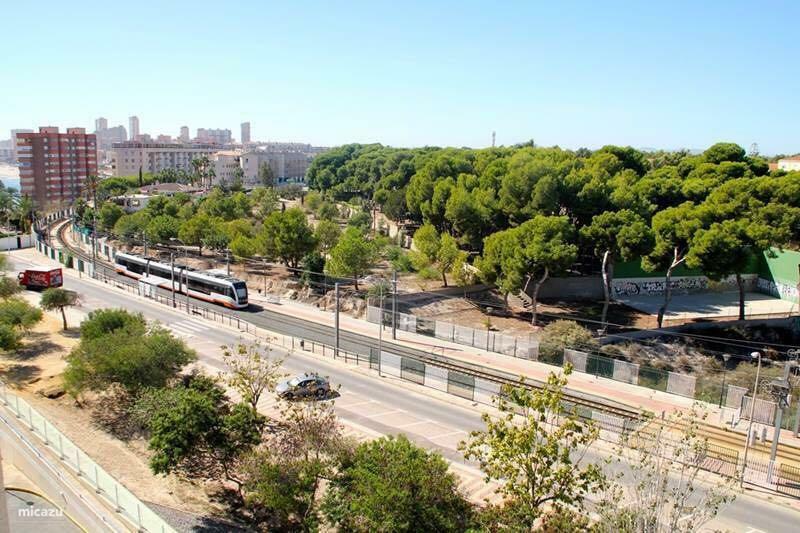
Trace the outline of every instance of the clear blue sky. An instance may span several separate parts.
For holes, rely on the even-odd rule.
[[[763,153],[800,152],[800,2],[707,1],[703,2],[539,2],[407,1],[399,2],[209,1],[161,2],[15,2],[4,5],[0,57],[0,139],[12,128],[47,125],[92,127],[98,115],[127,127],[127,116],[138,114],[143,132],[178,134],[179,126],[231,128],[238,139],[240,121],[250,120],[255,139],[305,141],[323,145],[371,141],[400,146],[437,145],[485,147],[496,129],[498,145],[533,139],[539,144],[596,147],[610,143],[642,147],[703,148],[716,141],[757,142]]]

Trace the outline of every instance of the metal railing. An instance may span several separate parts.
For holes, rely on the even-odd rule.
[[[117,511],[141,531],[166,533],[175,531],[170,525],[141,501],[121,483],[108,473],[26,401],[8,390],[4,382],[0,381],[0,400],[6,408],[27,425],[28,429],[41,440],[44,445],[52,449],[64,464],[73,470],[82,481],[91,487]]]

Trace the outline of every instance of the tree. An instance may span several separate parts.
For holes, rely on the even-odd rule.
[[[230,242],[229,247],[234,256],[242,258],[250,258],[257,254],[258,246],[256,240],[243,235],[239,235]]]
[[[413,243],[417,250],[432,264],[437,261],[437,256],[441,243],[439,233],[432,224],[423,224],[420,228],[416,230],[413,236]]]
[[[317,224],[315,231],[315,238],[322,252],[326,254],[337,244],[342,232],[337,222],[326,220],[320,220]]]
[[[204,240],[212,223],[211,219],[206,213],[198,213],[181,224],[178,234],[179,239],[185,244],[198,246],[198,253],[202,256],[202,248],[204,244]]]
[[[111,231],[119,219],[125,214],[121,207],[113,202],[104,202],[102,205],[98,213],[98,220],[100,228],[106,231]]]
[[[562,415],[563,391],[572,368],[568,366],[560,377],[551,372],[543,388],[531,390],[523,383],[513,387],[506,386],[503,394],[493,400],[501,414],[497,419],[486,413],[482,417],[487,429],[472,432],[468,443],[461,443],[466,458],[478,461],[488,480],[495,480],[501,483],[499,491],[505,498],[496,518],[502,528],[535,530],[538,521],[550,507],[554,512],[581,506],[586,496],[605,486],[605,479],[601,469],[595,464],[583,465],[583,455],[598,437],[598,430],[579,421],[574,411]]]
[[[457,285],[464,288],[464,296],[466,299],[466,288],[475,283],[475,279],[476,275],[473,267],[468,262],[468,255],[466,252],[460,251],[453,265],[452,270]]]
[[[0,323],[16,329],[24,331],[30,329],[42,319],[42,311],[20,298],[14,297],[0,301]]]
[[[20,344],[21,336],[19,332],[15,328],[8,324],[0,323],[0,349],[6,351],[10,351],[18,348]]]
[[[372,268],[377,258],[376,250],[373,241],[367,240],[357,228],[349,227],[345,231],[339,241],[330,252],[330,257],[326,264],[326,271],[333,276],[344,276],[353,278],[355,289],[358,290],[358,280]]]
[[[332,221],[338,218],[340,214],[339,210],[334,203],[325,201],[326,202],[321,203],[319,207],[316,211],[316,216],[318,220],[328,220]]]
[[[148,418],[147,424],[150,434],[149,447],[153,454],[150,460],[151,470],[155,473],[168,473],[179,471],[195,476],[209,477],[222,475],[227,480],[236,483],[240,497],[243,482],[237,472],[240,459],[260,443],[266,420],[250,406],[244,403],[231,404],[220,387],[215,381],[203,376],[193,376],[189,383],[173,388],[167,402],[154,402],[155,408]]]
[[[655,245],[652,252],[642,259],[642,266],[649,271],[665,268],[664,300],[659,310],[657,320],[658,328],[662,327],[664,317],[672,295],[671,277],[675,269],[686,261],[693,237],[703,226],[696,206],[691,202],[685,202],[679,206],[667,209],[656,214],[653,218],[651,225],[655,238]]]
[[[262,186],[270,188],[275,186],[275,175],[271,167],[268,162],[262,162],[258,169],[258,178],[259,182]]]
[[[122,326],[96,337],[82,338],[79,344],[72,350],[67,358],[67,367],[64,373],[64,380],[67,388],[75,397],[85,390],[102,390],[116,382],[133,394],[146,387],[163,387],[176,377],[183,367],[196,359],[196,353],[181,340],[173,337],[169,331],[157,326],[148,329],[137,320],[125,320]]]
[[[456,240],[449,233],[442,233],[440,240],[440,246],[436,256],[438,267],[442,274],[442,279],[444,287],[448,287],[447,278],[447,274],[452,272],[454,265],[459,259],[462,253],[458,247]]]
[[[645,531],[655,533],[690,532],[702,530],[704,525],[716,515],[721,506],[735,499],[735,476],[720,477],[703,469],[711,451],[707,438],[700,435],[700,427],[707,416],[695,407],[686,412],[677,411],[667,420],[656,420],[651,416],[635,429],[624,433],[614,450],[612,464],[620,472],[610,485],[598,507],[600,518],[594,529],[600,533]]]
[[[223,377],[226,383],[240,394],[241,398],[255,410],[262,395],[266,391],[273,391],[279,379],[284,376],[280,368],[284,360],[276,356],[269,338],[264,344],[259,340],[249,344],[241,343],[230,346],[224,346],[222,350],[224,363],[228,369]]]
[[[340,463],[340,457],[350,451],[350,443],[345,438],[330,402],[288,402],[282,404],[278,430],[268,436],[264,446],[244,461],[244,482],[246,504],[258,515],[267,514],[273,529],[315,531],[319,524],[319,495],[323,481],[332,479]]]
[[[314,284],[318,285],[324,282],[324,276],[326,261],[325,257],[318,252],[311,252],[302,258],[301,266],[302,272],[300,276],[302,282],[305,286],[310,287]]]
[[[131,313],[123,309],[99,309],[89,313],[85,320],[80,324],[80,336],[81,340],[91,340],[96,339],[120,329],[129,328],[128,330],[132,335],[135,331],[142,336],[146,330],[146,321],[141,313]]]
[[[403,434],[361,443],[351,456],[345,458],[331,484],[323,504],[325,516],[341,530],[358,532],[379,531],[407,532],[422,531],[460,532],[468,529],[472,512],[470,505],[459,491],[455,476],[448,469],[448,464],[438,453],[425,450],[411,443]]]
[[[373,224],[373,219],[371,213],[365,210],[360,210],[349,218],[347,222],[348,226],[359,228],[364,234],[370,229]]]
[[[593,217],[591,224],[581,229],[581,237],[593,247],[595,255],[602,258],[602,273],[604,297],[604,304],[601,317],[601,327],[604,332],[607,325],[607,316],[613,284],[613,269],[615,261],[619,260],[630,261],[645,255],[651,249],[653,238],[649,227],[643,218],[630,210],[625,209],[618,211],[607,211]]]
[[[147,234],[149,239],[155,243],[169,243],[171,239],[177,238],[181,225],[179,220],[172,216],[164,215],[160,215],[151,219],[147,226]]]
[[[273,212],[278,210],[280,203],[280,197],[277,191],[272,187],[258,187],[252,191],[251,196],[252,202],[258,217],[265,218]]]
[[[261,254],[266,257],[282,260],[289,268],[297,268],[301,259],[315,248],[316,244],[313,232],[307,221],[305,214],[299,208],[294,208],[281,212],[273,212],[265,220],[257,239]]]
[[[541,287],[551,274],[561,273],[574,263],[577,257],[577,246],[571,242],[573,235],[573,227],[566,217],[548,216],[538,215],[511,231],[516,231],[516,236],[519,253],[516,259],[509,263],[521,270],[517,273],[512,275],[515,279],[521,277],[519,273],[524,273],[525,283],[521,291],[526,292],[532,280],[534,284],[531,293],[531,324],[536,326],[538,294]]]
[[[149,222],[149,215],[143,210],[133,214],[120,216],[113,227],[113,234],[126,243],[131,243],[138,237],[142,236],[146,229]]]
[[[21,292],[22,288],[18,280],[5,275],[1,275],[0,278],[0,299],[4,300],[9,298]]]
[[[77,305],[79,300],[78,295],[75,291],[59,288],[47,288],[42,294],[40,306],[46,310],[60,310],[63,322],[63,329],[68,330],[67,321],[65,312],[65,308]]]

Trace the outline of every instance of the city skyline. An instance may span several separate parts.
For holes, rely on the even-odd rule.
[[[799,152],[800,140],[791,127],[800,117],[793,103],[800,78],[793,70],[797,49],[793,33],[800,6],[776,1],[756,8],[745,2],[709,2],[704,4],[613,6],[578,2],[569,7],[511,2],[502,9],[442,2],[432,5],[410,2],[400,14],[385,6],[353,3],[346,9],[321,5],[303,8],[308,16],[296,17],[298,6],[249,4],[232,9],[205,9],[203,3],[160,5],[159,17],[151,17],[156,4],[145,2],[119,24],[122,6],[66,5],[45,2],[43,8],[52,14],[35,27],[9,27],[7,41],[25,44],[0,60],[0,70],[11,73],[13,82],[0,87],[0,99],[14,103],[0,115],[0,131],[49,125],[81,125],[90,130],[97,116],[118,124],[133,114],[142,119],[142,133],[178,135],[181,125],[227,128],[238,133],[241,122],[253,123],[252,139],[305,141],[322,147],[354,142],[376,142],[396,146],[489,146],[495,130],[499,146],[534,140],[539,144],[595,148],[609,143],[639,147],[702,149],[717,141],[733,141],[747,148],[755,141],[764,154]],[[55,99],[39,78],[43,70],[59,77],[63,85]],[[214,24],[214,43],[196,40],[191,29]],[[91,48],[94,61],[77,64],[73,47]],[[260,31],[267,19],[283,21],[269,32]],[[226,74],[209,74],[209,63],[217,64]],[[268,56],[271,69],[255,68]],[[11,5],[8,12],[12,18],[22,5]],[[235,62],[226,51],[237,49]],[[52,46],[64,40],[71,46]]]

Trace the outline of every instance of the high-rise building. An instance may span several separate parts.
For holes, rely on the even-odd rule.
[[[139,120],[137,116],[130,116],[129,119],[129,130],[130,140],[136,140],[140,134],[139,125]]]
[[[95,133],[101,132],[106,130],[107,128],[108,130],[108,122],[106,118],[102,117],[95,119]]]
[[[241,142],[243,145],[251,142],[250,126],[250,122],[243,122],[241,125]]]
[[[190,131],[188,126],[182,126],[180,129],[180,133],[179,140],[184,143],[186,143],[190,142]]]
[[[19,133],[33,133],[33,130],[29,129],[11,129],[11,163],[17,163],[16,135]]]
[[[81,195],[86,177],[97,174],[97,158],[96,135],[86,133],[85,128],[68,128],[66,133],[59,133],[58,127],[40,127],[38,133],[17,133],[16,138],[17,153],[19,161],[21,194],[30,196],[39,207],[62,205],[73,201]]]
[[[118,126],[96,131],[98,150],[110,150],[113,144],[117,142],[123,142],[127,140],[127,131],[123,125],[118,125]]]
[[[232,138],[231,130],[227,129],[215,129],[197,128],[197,135],[196,139],[198,143],[211,143],[221,145],[231,144]]]

